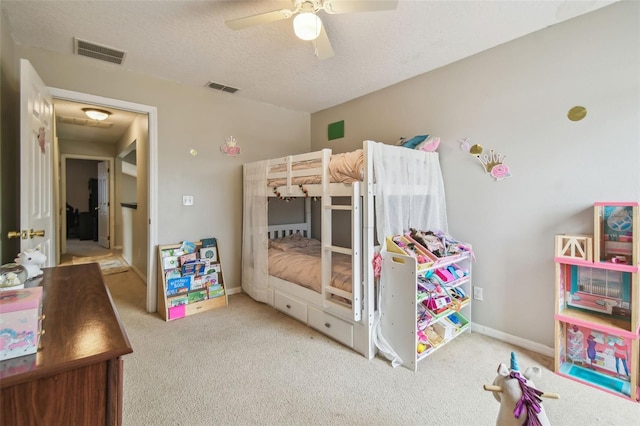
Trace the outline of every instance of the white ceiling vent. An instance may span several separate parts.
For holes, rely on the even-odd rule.
[[[238,91],[240,89],[210,81],[205,85],[208,87],[213,89],[222,91],[230,93],[234,93]]]
[[[76,38],[74,38],[74,54],[80,55],[120,65],[124,62],[126,52],[117,50],[112,48]]]

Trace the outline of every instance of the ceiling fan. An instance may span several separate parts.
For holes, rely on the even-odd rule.
[[[295,35],[303,40],[314,41],[315,55],[321,60],[329,58],[334,55],[332,47],[324,27],[317,13],[322,10],[329,14],[334,14],[375,11],[393,10],[397,8],[398,0],[293,0],[294,6],[293,10],[285,9],[276,10],[225,22],[228,27],[234,30],[240,30],[251,27],[275,22],[291,18],[295,15],[293,22]]]

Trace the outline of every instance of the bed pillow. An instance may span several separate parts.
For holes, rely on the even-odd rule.
[[[414,149],[421,143],[426,139],[427,139],[429,135],[428,134],[426,135],[422,135],[414,136],[414,137],[403,142],[402,141],[402,146],[407,148]]]
[[[281,238],[277,239],[269,240],[269,248],[279,249],[280,250],[285,251],[298,248],[302,248],[321,244],[319,240],[307,238],[298,233]]]

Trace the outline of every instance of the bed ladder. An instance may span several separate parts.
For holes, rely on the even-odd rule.
[[[351,205],[333,204],[333,198],[329,192],[329,183],[323,183],[322,208],[322,243],[323,247],[322,254],[322,287],[325,307],[330,311],[355,321],[361,321],[363,304],[362,297],[362,247],[361,200],[361,182],[354,182],[351,186]],[[351,256],[352,274],[352,293],[346,292],[331,285],[332,265],[332,253],[341,253]],[[338,210],[351,211],[351,224],[352,228],[351,239],[351,248],[337,246],[332,244],[332,212]],[[352,306],[335,301],[331,296],[333,295],[339,296],[350,301]],[[328,182],[324,178],[322,182]]]

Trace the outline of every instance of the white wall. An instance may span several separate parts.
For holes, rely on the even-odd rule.
[[[122,67],[82,57],[67,57],[34,48],[16,46],[16,56],[29,59],[47,86],[158,107],[158,193],[150,196],[156,197],[159,206],[158,219],[158,244],[168,244],[214,236],[219,239],[226,281],[230,287],[240,287],[241,261],[242,187],[242,163],[284,155],[309,151],[310,115],[246,100],[206,88],[196,88],[131,72]],[[235,135],[243,152],[236,158],[224,156],[219,149],[225,137]],[[182,194],[194,195],[194,207],[181,206]],[[197,157],[190,154],[191,148],[198,151]]]
[[[453,236],[473,244],[477,259],[474,268],[474,284],[484,288],[484,301],[473,303],[473,321],[495,330],[551,347],[553,343],[554,285],[554,235],[562,233],[589,233],[593,228],[592,206],[595,201],[631,201],[640,199],[640,2],[624,1],[508,43],[388,88],[312,115],[312,151],[328,146],[339,152],[357,148],[365,138],[394,144],[399,138],[428,133],[441,137],[440,154],[446,188],[450,231]],[[513,176],[498,183],[485,173],[475,158],[460,150],[458,141],[463,137],[503,154]],[[345,138],[329,142],[326,137],[328,124],[345,119]],[[589,112],[584,120],[575,123],[567,119],[568,110],[575,105],[584,105]]]

